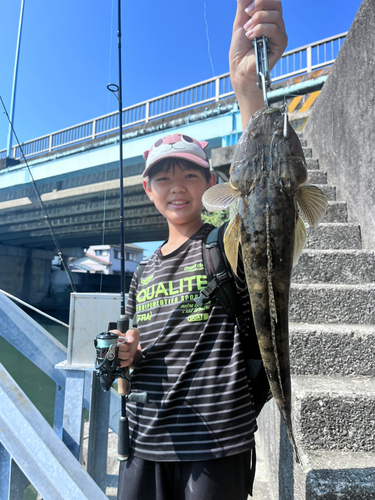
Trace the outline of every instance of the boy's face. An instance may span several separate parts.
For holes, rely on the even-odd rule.
[[[168,222],[175,224],[185,224],[196,220],[200,216],[202,209],[202,197],[205,191],[210,187],[215,184],[215,175],[211,173],[211,178],[208,182],[200,171],[187,168],[183,169],[177,165],[169,170],[165,167],[159,172],[151,177],[150,181],[143,181],[143,185],[146,192],[150,199],[155,205],[158,211],[166,218]]]

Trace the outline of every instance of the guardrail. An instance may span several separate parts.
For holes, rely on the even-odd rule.
[[[229,73],[224,74],[149,100],[124,108],[122,112],[124,129],[198,106],[213,102],[217,102],[234,94],[231,84]],[[308,73],[333,63],[345,39],[347,32],[286,52],[278,62],[271,72],[272,81],[277,82],[301,74]],[[24,143],[22,145],[24,156],[29,157],[53,151],[63,147],[93,139],[115,132],[118,128],[119,116],[118,111],[97,118],[50,134]],[[19,146],[12,146],[12,158],[18,159],[22,157]],[[6,150],[1,150],[0,159],[6,158]]]

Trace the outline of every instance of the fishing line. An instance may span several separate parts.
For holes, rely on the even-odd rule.
[[[208,51],[208,55],[209,57],[212,70],[213,77],[215,78],[215,72],[213,62],[211,55],[210,44],[209,31],[207,18],[206,13],[207,9],[206,2],[205,0],[203,1],[204,5],[204,18],[206,29],[207,47]],[[224,97],[223,100],[223,101],[226,106],[227,106],[227,103]]]
[[[61,263],[67,275],[72,291],[77,292],[74,282],[69,266],[66,265],[63,253],[57,239],[56,234],[54,230],[50,219],[46,210],[37,186],[25,156],[21,145],[12,123],[11,121],[4,103],[2,97],[0,96],[1,103],[10,125],[13,133],[17,141],[18,146],[29,173],[35,193],[41,209],[43,217],[47,224],[49,229],[57,251]]]
[[[215,77],[215,72],[212,57],[211,58],[210,43],[209,35],[208,24],[206,14],[206,9],[207,9],[206,5],[206,1],[204,0],[204,17],[206,29],[207,46],[208,50],[208,54],[210,61],[211,67],[212,69],[213,77]]]
[[[111,17],[111,21],[109,41],[109,54],[108,77],[108,81],[110,81],[111,72],[112,56],[112,36],[113,28],[114,6],[114,0],[112,0]],[[107,198],[106,200],[107,190],[105,186],[103,196],[103,213],[102,236],[102,244],[103,246],[105,241],[106,219],[106,204]],[[100,278],[99,293],[102,293],[104,271],[102,271]],[[104,184],[107,180],[108,167],[108,163],[106,163],[104,170]],[[110,96],[108,93],[107,98],[107,115],[109,114],[110,100]],[[100,320],[101,307],[99,310],[99,322]]]

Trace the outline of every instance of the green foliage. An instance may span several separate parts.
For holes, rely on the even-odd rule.
[[[208,223],[213,225],[217,227],[222,225],[225,222],[230,219],[229,209],[213,212],[209,212],[204,209],[203,208],[202,215],[202,219],[204,223]]]

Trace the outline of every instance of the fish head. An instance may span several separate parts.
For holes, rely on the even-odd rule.
[[[285,115],[284,108],[275,108],[275,113],[269,115],[269,120],[273,119],[273,124],[270,122],[268,126],[273,128],[272,133],[272,139],[270,144],[272,157],[271,161],[275,168],[278,177],[284,186],[291,191],[295,191],[298,187],[306,182],[308,176],[306,163],[302,147],[299,138]]]
[[[264,119],[260,109],[250,119],[244,131],[237,144],[229,173],[230,177],[229,181],[231,186],[235,189],[239,191],[244,195],[248,194],[252,184],[257,177],[263,158],[263,153],[264,137],[265,133],[263,124]]]
[[[255,180],[259,180],[266,175],[271,175],[278,180],[289,190],[294,191],[307,180],[307,168],[301,144],[297,135],[285,116],[284,107],[265,107],[256,112],[250,119],[236,147],[230,170],[230,177],[229,182],[232,188],[241,192],[243,196],[248,195]]]

